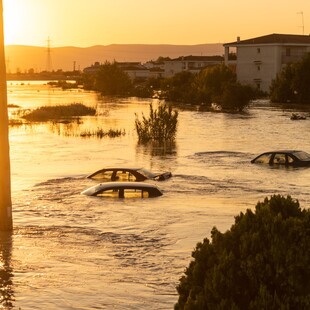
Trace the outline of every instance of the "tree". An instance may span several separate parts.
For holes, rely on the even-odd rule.
[[[224,65],[215,65],[217,66],[208,67],[200,72],[197,76],[194,83],[195,83],[197,91],[200,93],[200,97],[202,98],[203,102],[208,103],[214,102],[219,103],[221,97],[227,85],[231,85],[236,82],[236,74],[228,67]]]
[[[290,102],[295,102],[296,99],[293,87],[293,83],[294,77],[296,74],[296,69],[294,65],[292,64],[288,64],[277,77],[273,80],[272,81],[270,88],[270,100],[273,102],[283,102],[281,103]]]
[[[97,73],[95,77],[93,86],[94,90],[101,92],[104,95],[128,95],[132,87],[132,85],[129,76],[120,68],[118,66],[116,62],[112,63],[107,62],[100,66],[100,70]]]
[[[213,102],[219,104],[225,110],[231,111],[236,110],[240,112],[248,105],[250,100],[254,98],[254,92],[251,86],[238,84],[236,75],[230,68],[224,65],[218,65],[216,66],[208,67],[199,73],[196,77],[194,83],[197,95],[200,101],[209,104]]]
[[[191,72],[187,71],[183,71],[174,75],[173,77],[165,79],[164,83],[163,81],[163,85],[166,95],[167,99],[171,101],[178,102],[194,103],[196,102],[195,97],[195,91],[192,84],[195,76]]]
[[[239,112],[243,111],[245,107],[247,107],[251,99],[253,99],[254,95],[254,91],[253,91],[252,87],[251,87],[247,85],[241,85],[241,84],[237,82],[231,84],[227,83],[225,87],[222,95],[219,99],[219,103],[224,110],[235,110]]]
[[[309,250],[310,238],[310,210],[302,210],[298,202],[289,196],[285,197],[276,195],[257,203],[254,214],[250,209],[235,218],[235,224],[225,233],[221,233],[214,227],[211,233],[212,243],[206,238],[202,243],[198,243],[196,248],[192,255],[194,259],[186,270],[177,288],[179,295],[179,299],[174,309],[210,309],[214,310],[221,309],[269,309],[273,310],[280,309],[310,309],[310,254]]]
[[[300,62],[296,63],[295,68],[296,66],[296,72],[295,76],[293,80],[293,84],[294,94],[296,97],[295,101],[299,103],[304,103],[309,104],[310,102],[310,91],[309,87],[310,83],[310,53],[307,53]]]
[[[4,42],[3,15],[3,9],[2,0],[0,0],[0,10],[1,14],[0,19],[0,151],[0,219],[0,230],[12,230],[12,214],[11,191],[10,168],[9,141],[8,130],[8,121],[7,98],[6,71],[5,63]]]
[[[281,103],[290,102],[295,103],[310,104],[310,91],[309,87],[310,81],[310,53],[307,53],[302,59],[301,61],[293,64],[288,64],[277,76],[272,82],[270,89],[270,97],[272,102],[283,102]]]

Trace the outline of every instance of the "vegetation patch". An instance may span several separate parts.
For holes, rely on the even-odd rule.
[[[69,105],[49,106],[44,106],[31,111],[23,116],[23,118],[29,121],[43,122],[53,120],[57,120],[69,118],[76,117],[91,115],[96,115],[96,109],[86,106],[80,103],[74,103]]]
[[[59,87],[63,89],[64,90],[71,89],[75,89],[80,88],[80,86],[78,82],[71,83],[73,82],[68,82],[65,80],[58,80],[60,81],[54,82],[53,81],[46,83],[49,85],[53,87]]]
[[[10,108],[19,108],[21,107],[15,104],[8,104],[7,107]]]

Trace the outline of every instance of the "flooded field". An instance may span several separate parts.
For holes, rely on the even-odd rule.
[[[271,106],[268,101],[256,101],[244,114],[231,114],[202,112],[197,109],[179,109],[179,123],[176,144],[166,152],[139,145],[134,126],[135,114],[148,114],[149,103],[159,104],[158,100],[130,98],[121,99],[109,98],[98,98],[97,94],[80,90],[64,91],[50,87],[39,82],[13,82],[8,84],[8,102],[25,109],[47,105],[64,104],[77,102],[97,108],[97,116],[81,118],[81,124],[44,124],[15,126],[10,128],[13,216],[14,232],[9,236],[2,236],[1,261],[4,270],[1,274],[2,297],[1,303],[9,308],[36,309],[172,309],[178,297],[175,288],[184,270],[188,265],[196,243],[209,236],[213,226],[224,232],[234,223],[234,216],[249,208],[254,208],[257,202],[273,194],[290,195],[300,201],[302,208],[310,207],[310,168],[278,169],[250,164],[250,160],[261,152],[276,149],[300,149],[310,153],[310,118],[300,121],[290,121],[291,109]],[[88,174],[107,166],[143,167],[153,171],[172,171],[173,177],[165,182],[155,182],[165,194],[159,198],[114,200],[83,196],[79,192],[97,183],[85,178]],[[67,131],[98,128],[125,130],[125,135],[115,138],[84,138],[66,135]],[[310,115],[309,110],[302,110],[303,114]]]

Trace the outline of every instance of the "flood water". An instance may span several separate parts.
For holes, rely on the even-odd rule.
[[[82,124],[47,124],[15,126],[10,128],[11,170],[14,231],[11,236],[1,235],[0,257],[1,261],[0,285],[1,289],[0,299],[3,309],[44,309],[172,309],[177,300],[176,286],[191,258],[191,254],[197,243],[210,236],[211,229],[215,226],[224,233],[234,222],[234,217],[248,208],[254,209],[256,203],[273,194],[289,195],[299,200],[302,207],[308,208],[310,204],[310,169],[304,168],[288,169],[274,169],[251,164],[250,159],[262,152],[275,149],[301,149],[310,153],[310,118],[300,121],[290,121],[292,110],[271,106],[268,101],[255,101],[245,113],[233,114],[202,112],[195,109],[179,109],[179,124],[175,146],[165,152],[159,149],[139,146],[134,128],[135,112],[141,117],[142,113],[148,114],[150,101],[158,105],[158,100],[130,98],[124,99],[107,98],[101,99],[94,93],[80,90],[65,91],[51,88],[41,82],[8,82],[8,102],[24,108],[34,108],[39,106],[80,102],[97,108],[97,116],[82,118]],[[116,200],[91,197],[80,195],[81,191],[96,183],[85,176],[106,166],[120,166],[143,167],[153,171],[172,171],[173,178],[157,184],[164,193],[161,197],[149,199]],[[127,134],[117,138],[84,138],[66,135],[67,131],[79,131],[81,126],[86,130],[91,128],[122,129]],[[310,115],[309,110],[300,112]]]

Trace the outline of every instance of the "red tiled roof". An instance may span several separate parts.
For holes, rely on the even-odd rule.
[[[259,44],[310,44],[310,35],[302,35],[282,34],[269,34],[271,35],[267,35],[250,39],[237,41],[229,43],[224,44],[224,46],[227,45],[238,45]]]

